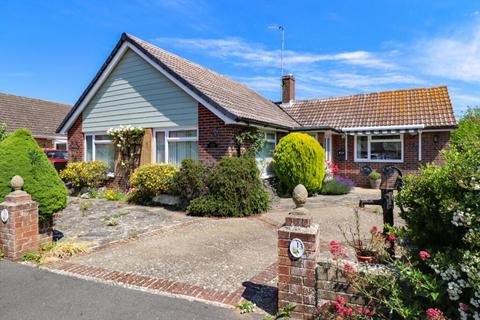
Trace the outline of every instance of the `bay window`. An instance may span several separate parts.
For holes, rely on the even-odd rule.
[[[365,135],[355,136],[355,161],[359,162],[363,161],[378,162],[403,162],[403,134],[397,134],[395,135]]]
[[[113,143],[111,139],[108,135],[100,134],[90,134],[85,136],[85,161],[95,161],[99,160],[103,161],[108,164],[109,168],[109,172],[114,172],[114,165],[115,149]]]
[[[155,156],[155,162],[159,163],[163,162],[164,163],[168,162],[179,166],[184,159],[191,159],[198,160],[198,129],[187,128],[189,129],[156,129],[154,138]]]

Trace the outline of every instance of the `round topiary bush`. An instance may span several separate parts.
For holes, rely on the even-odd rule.
[[[303,184],[307,189],[310,194],[320,192],[325,173],[325,152],[317,140],[307,134],[301,133],[291,133],[281,139],[276,148],[273,162],[274,162],[276,174],[280,181],[286,192],[291,193],[294,187],[299,184]]]
[[[59,177],[55,169],[28,130],[24,129],[17,130],[0,143],[0,203],[7,194],[11,192],[10,181],[13,176],[20,175],[24,180],[24,190],[31,195],[33,200],[39,202],[39,217],[41,221],[47,221],[52,218],[52,214],[65,208],[67,201],[67,191],[62,181]]]

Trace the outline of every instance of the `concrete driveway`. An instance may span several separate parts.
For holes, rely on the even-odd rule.
[[[154,221],[159,229],[155,230],[152,226],[145,227],[151,230],[143,236],[125,239],[101,246],[88,255],[77,257],[65,262],[47,266],[51,269],[60,272],[117,284],[157,293],[165,293],[190,297],[211,302],[233,305],[237,303],[243,298],[257,303],[261,309],[273,314],[276,307],[277,228],[283,224],[288,213],[294,206],[291,199],[280,199],[268,213],[248,218],[208,219],[187,217],[183,213],[158,210],[148,215],[148,221]],[[327,256],[329,240],[344,241],[338,228],[339,224],[345,227],[353,223],[353,207],[357,205],[359,200],[379,197],[379,190],[355,189],[352,193],[342,196],[320,196],[309,198],[306,205],[321,228],[321,239]],[[382,227],[382,216],[379,209],[369,208],[361,211],[361,228],[366,234],[373,224]],[[128,220],[120,220],[119,226],[106,228],[100,223],[92,223],[92,228],[100,224],[102,229],[119,235],[115,228],[129,228]],[[138,214],[135,207],[130,205],[128,217],[137,223],[137,229],[142,224],[133,218]],[[88,226],[82,226],[81,232],[88,232]],[[145,211],[145,207],[139,207],[140,214]]]

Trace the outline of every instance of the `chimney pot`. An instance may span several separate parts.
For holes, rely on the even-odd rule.
[[[289,74],[287,75],[282,76],[282,103],[288,103],[295,100],[295,79],[293,75]]]

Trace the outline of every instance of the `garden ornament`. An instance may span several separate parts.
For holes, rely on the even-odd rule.
[[[10,184],[11,186],[14,190],[13,194],[24,194],[25,192],[21,190],[24,185],[24,181],[22,177],[18,175],[16,175],[11,179]]]
[[[289,214],[294,215],[305,215],[309,212],[308,211],[304,206],[308,197],[308,192],[304,185],[300,184],[294,188],[294,189],[292,193],[292,199],[296,206],[294,210],[289,213]]]

